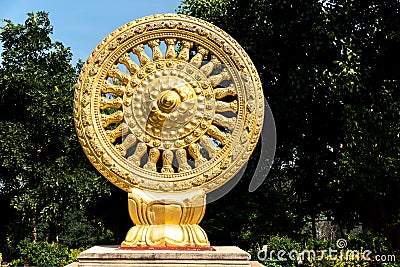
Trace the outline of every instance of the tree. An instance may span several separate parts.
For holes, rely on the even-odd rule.
[[[340,179],[335,179],[332,187],[340,198],[335,207],[337,218],[342,224],[350,227],[360,221],[364,226],[373,230],[382,232],[391,239],[398,249],[400,245],[398,236],[400,235],[399,218],[400,211],[398,190],[399,186],[400,140],[399,136],[400,128],[399,122],[400,118],[400,76],[394,65],[400,60],[400,53],[397,48],[400,44],[400,31],[398,27],[400,6],[399,1],[370,1],[357,3],[349,1],[336,1],[336,5],[326,4],[331,13],[332,24],[336,25],[335,34],[341,42],[337,45],[341,48],[340,59],[336,61],[332,69],[325,73],[337,98],[341,100],[343,104],[342,116],[345,117],[343,131],[343,148],[339,156],[339,171]]]
[[[3,48],[0,73],[0,183],[1,213],[8,216],[2,216],[1,227],[1,247],[16,247],[16,243],[28,236],[33,241],[41,240],[52,243],[61,240],[71,240],[73,233],[81,236],[96,232],[100,233],[105,231],[104,226],[94,213],[97,201],[110,195],[110,185],[97,174],[85,158],[75,134],[72,110],[74,85],[78,69],[71,65],[72,55],[69,48],[64,47],[61,42],[53,42],[50,37],[53,29],[46,12],[39,12],[35,14],[29,13],[24,24],[15,24],[5,19],[5,24],[1,29],[0,38]],[[74,230],[70,227],[78,227],[81,221],[86,223],[90,220],[93,230],[87,231]],[[83,241],[75,246],[85,246],[90,241]],[[75,224],[69,223],[71,216],[75,218]],[[86,240],[92,240],[96,233],[89,237]]]
[[[256,223],[248,231],[257,236],[260,243],[269,235],[283,232],[296,237],[307,222],[311,222],[314,236],[316,219],[320,214],[337,219],[342,227],[350,228],[360,222],[376,231],[400,229],[397,223],[400,210],[398,196],[394,193],[399,187],[398,175],[400,154],[399,135],[399,74],[391,64],[399,61],[400,31],[398,27],[400,2],[396,1],[377,1],[371,0],[359,2],[344,0],[321,1],[311,0],[302,1],[238,0],[184,0],[177,11],[207,20],[217,25],[234,37],[247,51],[257,68],[263,82],[264,92],[273,112],[277,129],[278,142],[275,163],[263,187],[241,199],[240,208],[254,211],[248,218],[257,218]],[[237,189],[224,204],[234,207],[237,196],[246,193]],[[206,224],[223,225],[224,215],[216,217],[211,214]],[[231,220],[241,217],[237,212],[229,215]],[[241,221],[243,231],[249,226]],[[376,218],[385,213],[383,220]]]

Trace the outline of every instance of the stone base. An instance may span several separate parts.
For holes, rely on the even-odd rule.
[[[78,267],[134,267],[142,266],[161,267],[198,267],[202,266],[219,267],[242,267],[261,266],[250,262],[250,255],[246,252],[237,247],[230,246],[218,247],[214,247],[215,251],[196,251],[174,250],[119,250],[117,246],[96,246],[82,252],[78,256]]]

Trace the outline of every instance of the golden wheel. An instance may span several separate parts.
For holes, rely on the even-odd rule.
[[[173,192],[199,188],[209,193],[227,182],[242,168],[252,153],[260,135],[264,113],[264,100],[259,76],[249,57],[235,40],[220,29],[202,20],[181,15],[167,14],[150,16],[127,23],[106,37],[95,49],[86,61],[78,80],[75,93],[74,117],[79,141],[92,164],[112,183],[126,191],[136,187],[144,190]]]

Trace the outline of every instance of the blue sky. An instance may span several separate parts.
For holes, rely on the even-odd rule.
[[[49,12],[49,16],[54,29],[52,39],[61,41],[65,46],[70,47],[74,56],[73,61],[75,64],[79,58],[85,60],[100,41],[107,35],[122,25],[130,21],[147,15],[163,13],[174,13],[176,8],[180,5],[180,0],[145,0],[141,1],[133,0],[111,0],[107,1],[97,0],[67,0],[0,0],[0,19],[11,19],[15,24],[24,22],[27,17],[27,13],[43,10]],[[5,25],[1,21],[0,25]]]

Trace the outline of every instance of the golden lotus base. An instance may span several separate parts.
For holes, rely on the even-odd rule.
[[[193,190],[182,192],[148,192],[134,187],[128,194],[128,206],[130,217],[135,225],[129,230],[121,247],[211,247],[205,232],[198,224],[204,216],[206,204],[206,196],[203,190]]]
[[[151,247],[209,247],[210,245],[208,241],[207,236],[203,229],[198,224],[193,224],[189,225],[138,225],[131,228],[128,233],[125,240],[121,245],[123,247],[132,247],[136,246]]]

